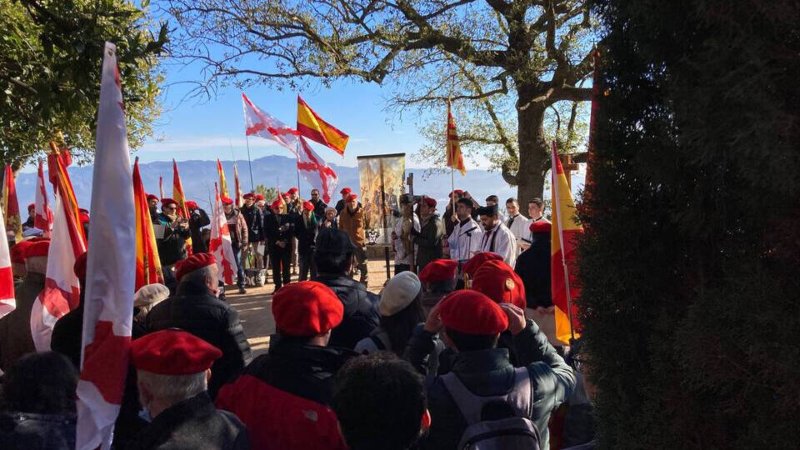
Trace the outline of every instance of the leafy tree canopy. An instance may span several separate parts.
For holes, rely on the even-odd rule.
[[[93,149],[104,41],[116,43],[128,121],[129,143],[135,149],[151,131],[151,123],[159,114],[158,98],[161,76],[158,70],[158,59],[167,41],[167,25],[162,25],[154,37],[145,13],[148,1],[138,7],[124,0],[0,0],[0,28],[4,29],[0,41],[0,150],[5,161],[20,165],[44,150],[59,131],[63,132],[66,144],[76,150],[77,155],[88,159]]]

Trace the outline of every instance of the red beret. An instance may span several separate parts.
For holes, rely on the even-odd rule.
[[[74,263],[73,268],[74,274],[78,277],[81,282],[85,283],[86,277],[88,258],[88,252],[85,252],[79,256]]]
[[[508,328],[508,317],[500,306],[480,292],[469,290],[458,290],[444,297],[439,306],[440,317],[445,328],[471,335],[493,335],[501,333]]]
[[[27,249],[33,243],[28,240],[24,240],[18,243],[17,243],[10,248],[10,259],[12,263],[23,264],[25,261]]]
[[[176,262],[175,267],[176,271],[175,276],[177,281],[180,281],[183,276],[189,273],[202,268],[216,264],[216,259],[212,253],[196,253],[183,260]]]
[[[526,308],[526,296],[523,282],[520,278],[509,265],[502,261],[491,260],[484,263],[474,274],[472,281],[471,289],[481,292],[491,299],[499,303],[511,303],[521,308]]]
[[[39,240],[35,241],[30,241],[30,245],[25,248],[23,254],[23,258],[25,259],[33,257],[47,257],[49,249],[50,244],[50,240]]]
[[[344,308],[340,299],[330,288],[323,284],[313,281],[304,281],[284,286],[274,294],[272,302],[272,310],[277,330],[282,334],[289,336],[309,337],[325,333],[340,324],[343,318]]]
[[[430,208],[434,208],[437,206],[437,202],[435,199],[428,197],[423,197],[422,201]]]
[[[482,252],[476,254],[465,263],[462,268],[462,272],[472,277],[473,277],[475,273],[480,267],[484,262],[492,260],[501,261],[504,259],[496,253],[488,252]]]
[[[291,195],[287,192],[283,192],[281,195],[281,197],[287,198]]]
[[[186,201],[185,204],[186,208],[191,210],[194,209],[199,209],[199,207],[197,203],[193,201]]]
[[[314,210],[314,206],[311,202],[307,201],[306,201],[304,202],[303,203],[303,209],[307,211],[312,211]]]
[[[253,193],[247,193],[243,194],[242,198],[246,200],[254,199],[254,197],[255,197]]]
[[[223,205],[231,205],[233,204],[233,200],[231,198],[227,197],[221,197],[221,201]]]
[[[358,197],[357,194],[349,194],[348,196],[347,194],[346,201],[349,202],[350,202],[354,200],[357,200]]]
[[[422,270],[419,274],[419,279],[425,283],[439,282],[452,280],[456,277],[457,262],[449,259],[435,259],[424,266]]]
[[[153,194],[147,194],[147,200],[149,201],[154,200],[158,201],[159,200],[157,196]]]
[[[173,204],[177,206],[177,202],[174,199],[170,198],[162,198],[161,201],[162,207],[165,207]]]
[[[455,196],[459,196],[463,195],[463,190],[457,189],[450,193],[448,197],[452,198],[453,194],[457,195]]]
[[[292,187],[286,192],[289,194],[293,194],[298,192],[298,188],[294,187]]]
[[[260,194],[255,194],[255,200],[258,201],[264,201],[265,199],[264,195]]]
[[[282,203],[280,199],[277,199],[279,200],[275,200],[271,205],[271,208],[274,209],[280,209],[282,205]]]
[[[175,329],[165,329],[144,336],[133,341],[131,345],[131,352],[132,362],[136,369],[162,375],[188,375],[200,373],[211,367],[214,361],[222,356],[222,352],[218,348],[199,338],[187,332]]]
[[[347,195],[351,193],[352,192],[351,188],[347,187],[345,187],[339,192],[343,195]]]
[[[530,224],[529,229],[532,233],[550,233],[552,226],[550,222],[546,220],[538,220]]]
[[[79,213],[79,219],[81,224],[84,225],[89,223],[90,221],[90,217],[88,212],[84,210],[80,210]]]
[[[35,209],[35,203],[30,203],[28,206],[28,210],[33,209]]]

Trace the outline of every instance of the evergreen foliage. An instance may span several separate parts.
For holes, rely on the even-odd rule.
[[[800,278],[800,88],[800,5],[797,1],[661,0],[594,0],[607,34],[602,60],[603,97],[600,103],[593,184],[581,218],[588,228],[581,246],[582,318],[594,376],[600,390],[597,406],[601,448],[796,448],[800,439]]]

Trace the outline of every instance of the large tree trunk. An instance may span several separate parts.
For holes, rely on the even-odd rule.
[[[518,190],[518,198],[524,213],[527,209],[527,202],[536,197],[542,198],[544,185],[544,176],[549,147],[545,139],[543,126],[545,107],[542,103],[532,103],[528,100],[533,97],[528,90],[519,89],[517,105],[518,119],[518,132],[519,166],[516,178]]]

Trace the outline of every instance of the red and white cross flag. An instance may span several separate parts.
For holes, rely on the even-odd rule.
[[[257,136],[275,141],[288,149],[297,156],[298,132],[293,128],[287,125],[263,111],[253,104],[243,92],[242,95],[246,136]]]
[[[7,239],[0,239],[0,318],[13,311],[16,307],[13,275],[11,265],[9,248]],[[0,230],[5,230],[5,221],[2,213],[0,213]]]
[[[338,177],[335,171],[327,165],[327,163],[315,153],[306,140],[301,136],[299,140],[297,164],[298,171],[311,186],[319,190],[325,203],[330,203],[332,195],[335,191],[338,181]]]
[[[126,131],[125,111],[117,62],[115,45],[105,42],[97,126],[96,150],[93,174],[89,249],[84,304],[81,374],[77,389],[78,401],[77,450],[109,449],[111,445],[114,425],[122,399],[129,360],[135,280],[136,254],[135,215],[132,175]]]
[[[232,242],[218,187],[215,182],[215,201],[213,207],[211,223],[211,230],[209,246],[209,251],[215,257],[219,271],[219,279],[228,285],[233,284],[233,278],[236,271],[236,265],[232,246]]]
[[[50,237],[53,227],[53,215],[52,211],[49,207],[49,203],[47,194],[42,160],[39,160],[38,172],[34,208],[34,227],[43,230],[43,237]]]

